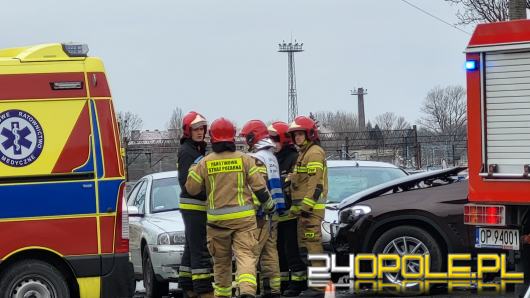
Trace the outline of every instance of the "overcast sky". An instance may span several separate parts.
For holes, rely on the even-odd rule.
[[[365,104],[367,118],[372,119],[383,112],[392,111],[414,122],[420,117],[420,105],[428,91],[436,85],[465,84],[464,59],[463,52],[470,37],[418,11],[399,0],[374,1],[370,0],[187,0],[111,1],[107,0],[77,1],[44,0],[40,1],[11,1],[1,20],[3,29],[0,48],[51,42],[80,41],[88,43],[91,55],[104,59],[117,110],[139,113],[144,122],[144,129],[165,129],[173,107],[181,107],[184,111],[197,110],[211,120],[221,116],[234,120],[240,125],[252,118],[265,120],[287,120],[287,55],[277,52],[278,42],[290,40],[291,36],[304,43],[304,52],[295,55],[299,114],[307,114],[312,111],[335,110],[357,111],[356,99],[348,93],[355,87],[368,88]],[[455,9],[442,0],[409,1],[452,23],[456,22]]]

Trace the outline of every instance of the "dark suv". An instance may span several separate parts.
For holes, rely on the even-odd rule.
[[[343,256],[349,253],[363,253],[431,254],[431,267],[433,271],[439,271],[445,268],[445,260],[448,253],[472,253],[474,249],[474,234],[473,229],[463,224],[463,205],[467,203],[468,185],[467,180],[457,174],[466,168],[455,168],[421,173],[401,178],[376,186],[356,194],[344,200],[336,207],[339,212],[339,221],[336,234],[333,238],[333,244],[335,252]],[[386,276],[392,280],[398,276]]]

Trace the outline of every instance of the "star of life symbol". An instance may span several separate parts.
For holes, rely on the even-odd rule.
[[[37,159],[42,151],[44,143],[43,131],[39,122],[29,113],[19,110],[10,110],[0,113],[0,161],[8,166],[17,167],[21,167],[29,165]]]

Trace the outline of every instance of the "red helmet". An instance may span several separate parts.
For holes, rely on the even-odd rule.
[[[203,126],[204,128],[205,133],[207,129],[207,120],[200,114],[194,111],[191,111],[185,115],[182,119],[182,138],[191,138],[191,131],[196,128]]]
[[[305,116],[297,116],[291,124],[288,130],[288,131],[291,135],[291,136],[294,140],[294,135],[292,134],[296,131],[304,131],[306,134],[307,139],[310,141],[318,141],[319,139],[318,133],[318,129],[315,122],[310,118]]]
[[[263,121],[259,120],[249,120],[243,127],[239,135],[245,138],[247,145],[251,147],[261,140],[270,136],[267,127]]]
[[[226,142],[235,142],[235,137],[236,131],[235,127],[232,122],[225,118],[222,117],[215,120],[211,124],[210,131],[209,131],[211,143]]]
[[[287,145],[292,144],[292,140],[291,137],[288,132],[289,126],[287,123],[281,121],[277,121],[273,123],[268,127],[269,133],[274,140],[275,141],[281,143],[283,147],[283,145]]]

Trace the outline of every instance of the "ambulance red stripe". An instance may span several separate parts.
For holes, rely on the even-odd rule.
[[[87,97],[87,94],[85,86],[81,89],[53,90],[50,83],[59,82],[85,82],[84,73],[45,73],[43,74],[10,74],[0,75],[0,100],[29,99],[69,98]]]
[[[42,247],[54,250],[65,256],[71,255],[98,254],[97,233],[97,225],[95,216],[88,218],[77,218],[34,220],[0,222],[0,227],[3,239],[9,239],[9,241],[4,241],[0,247],[0,259],[5,258],[8,254],[25,247]]]
[[[103,150],[105,177],[121,177],[119,169],[118,150],[115,141],[113,122],[112,116],[113,118],[110,99],[106,99],[102,100],[96,100],[96,106],[100,131],[100,137]]]

